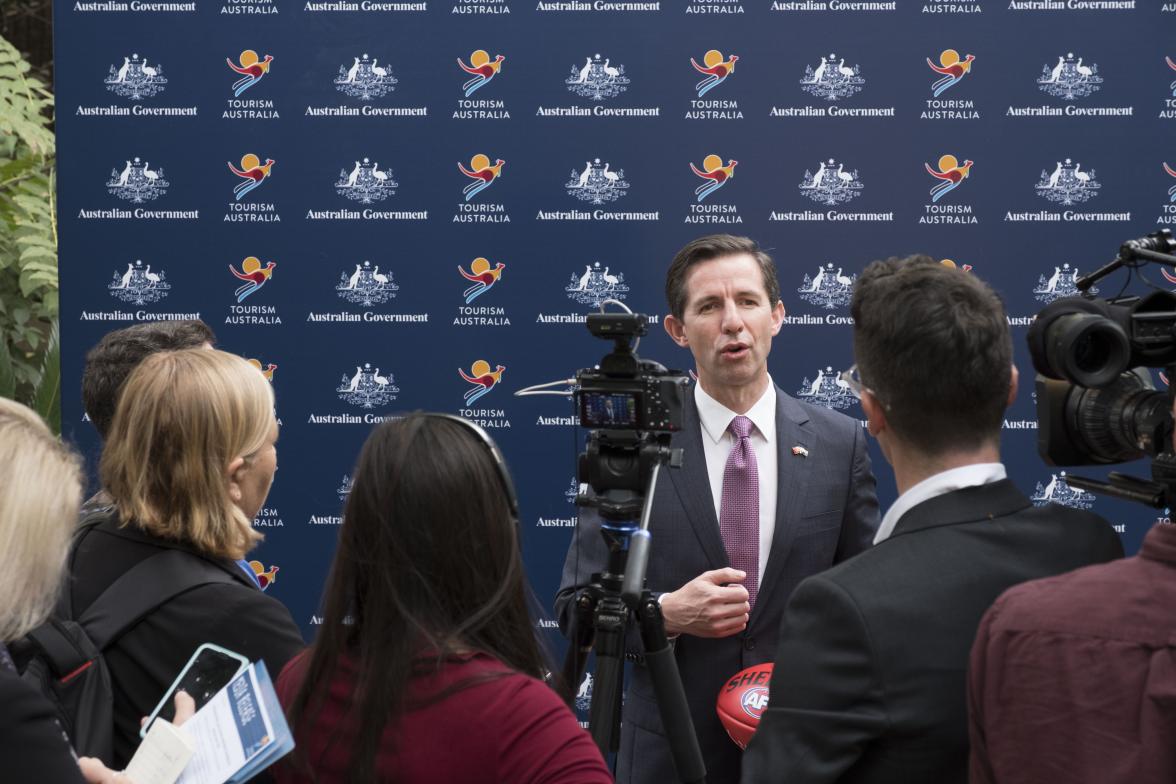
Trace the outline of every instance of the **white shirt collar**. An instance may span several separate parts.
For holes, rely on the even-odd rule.
[[[695,399],[703,432],[716,445],[723,437],[736,413],[717,401],[706,392],[700,383],[695,383]],[[775,435],[776,392],[774,384],[769,376],[766,390],[760,398],[744,415],[750,419],[759,433],[769,443],[773,443]]]
[[[988,484],[1005,479],[1007,475],[1005,467],[1000,463],[984,463],[962,466],[935,474],[923,480],[903,493],[888,510],[882,520],[874,539],[874,544],[878,544],[891,536],[897,523],[906,512],[923,502],[940,495],[964,488]]]

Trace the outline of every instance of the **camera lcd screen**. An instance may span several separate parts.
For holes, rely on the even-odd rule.
[[[581,395],[581,425],[590,428],[630,428],[637,426],[638,410],[636,396],[632,393],[609,394],[605,393],[586,393]]]

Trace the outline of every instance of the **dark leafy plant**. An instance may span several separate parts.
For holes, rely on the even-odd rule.
[[[52,127],[53,96],[43,83],[30,73],[30,66],[10,43],[0,37],[0,394],[34,407],[56,430],[60,430],[60,360],[58,334],[59,296],[55,178],[55,142]]]

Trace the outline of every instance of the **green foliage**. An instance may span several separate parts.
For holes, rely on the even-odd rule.
[[[59,430],[60,416],[60,363],[57,333],[58,311],[58,252],[55,189],[55,140],[52,128],[53,96],[30,71],[30,66],[13,46],[0,37],[0,396],[14,398],[33,407]]]

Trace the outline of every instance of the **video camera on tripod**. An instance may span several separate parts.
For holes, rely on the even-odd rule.
[[[644,585],[651,541],[648,522],[659,472],[663,466],[681,467],[682,450],[670,447],[672,434],[682,428],[683,400],[689,377],[637,356],[635,342],[647,332],[647,317],[632,313],[600,313],[587,316],[587,327],[594,336],[614,340],[614,348],[596,367],[577,371],[575,396],[581,425],[590,430],[585,450],[578,457],[579,505],[597,509],[601,520],[600,530],[609,554],[605,572],[595,574],[573,602],[569,650],[563,671],[566,683],[579,683],[591,651],[596,653],[596,676],[589,716],[589,731],[603,754],[618,751],[626,641],[629,622],[635,617],[640,629],[644,662],[649,671],[679,777],[684,782],[705,782],[705,766],[658,601]]]
[[[671,434],[682,428],[683,395],[689,378],[652,361],[639,359],[632,343],[648,331],[644,315],[628,313],[600,313],[587,316],[587,327],[594,336],[615,341],[614,350],[595,367],[576,372],[576,401],[581,425],[590,431],[585,451],[579,456],[578,479],[592,488],[594,494],[577,497],[577,504],[597,507],[603,519],[616,523],[639,519],[643,498],[652,494],[651,479],[662,464],[680,465],[681,450],[669,450]]]
[[[1164,368],[1165,377],[1176,381],[1176,293],[1158,289],[1146,295],[1099,299],[1088,294],[1063,298],[1046,306],[1037,316],[1027,335],[1036,377],[1039,454],[1049,465],[1087,465],[1120,463],[1151,456],[1151,481],[1111,471],[1106,482],[1071,476],[1068,483],[1080,488],[1094,490],[1161,508],[1176,506],[1176,454],[1172,451],[1173,419],[1171,414],[1176,394],[1170,383],[1167,392],[1156,390],[1148,368]],[[1148,263],[1176,265],[1176,241],[1167,229],[1122,244],[1115,259],[1097,271],[1076,281],[1076,287],[1085,293],[1098,280],[1123,266],[1133,271]]]

